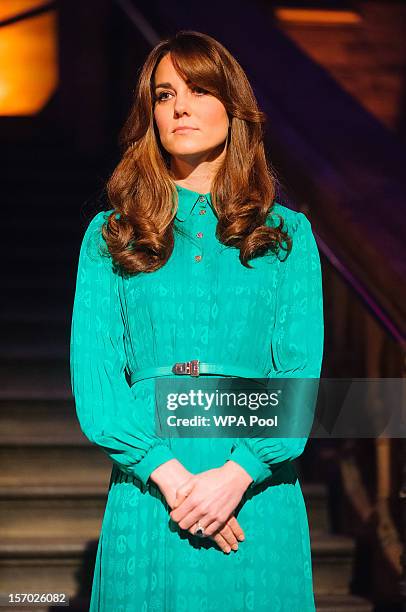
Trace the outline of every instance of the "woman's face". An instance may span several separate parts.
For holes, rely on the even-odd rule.
[[[174,68],[169,53],[161,59],[156,69],[154,81],[154,90],[157,100],[154,106],[154,116],[162,145],[171,155],[196,164],[218,148],[222,150],[228,134],[229,121],[226,109],[222,102],[212,95],[199,88],[188,85],[178,74]],[[174,131],[181,126],[186,126],[193,129],[181,131]]]

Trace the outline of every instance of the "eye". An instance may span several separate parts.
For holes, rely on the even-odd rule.
[[[155,100],[159,102],[164,102],[168,100],[169,99],[163,96],[167,96],[172,94],[169,92],[164,91],[159,94],[160,95],[155,96]],[[197,86],[190,87],[192,91],[197,91],[199,95],[204,95],[208,93],[207,90]]]
[[[196,91],[197,90],[198,90],[204,94],[209,93],[204,89],[200,87],[196,86],[191,88]]]
[[[166,101],[167,99],[168,98],[163,98],[163,96],[168,95],[170,95],[169,92],[161,92],[157,97],[156,95],[156,100],[159,101]]]

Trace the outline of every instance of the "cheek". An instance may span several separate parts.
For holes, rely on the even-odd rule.
[[[166,117],[165,118],[165,113],[162,112],[160,108],[158,108],[158,109],[154,111],[154,118],[158,129],[160,133],[166,132],[165,131],[165,129],[168,123],[168,121]]]
[[[204,110],[204,117],[206,125],[214,131],[222,131],[228,128],[228,120],[227,113],[223,105],[210,101],[210,102]]]

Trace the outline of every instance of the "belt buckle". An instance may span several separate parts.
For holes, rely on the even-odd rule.
[[[175,363],[172,369],[173,373],[181,375],[199,376],[199,360],[193,360],[185,362],[179,362]]]

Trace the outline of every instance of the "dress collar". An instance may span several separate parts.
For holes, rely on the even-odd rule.
[[[176,216],[179,221],[184,221],[192,215],[194,216],[199,214],[199,210],[204,207],[207,212],[212,211],[212,214],[215,214],[212,205],[211,195],[210,192],[204,194],[188,189],[175,183],[178,196],[178,208]]]

